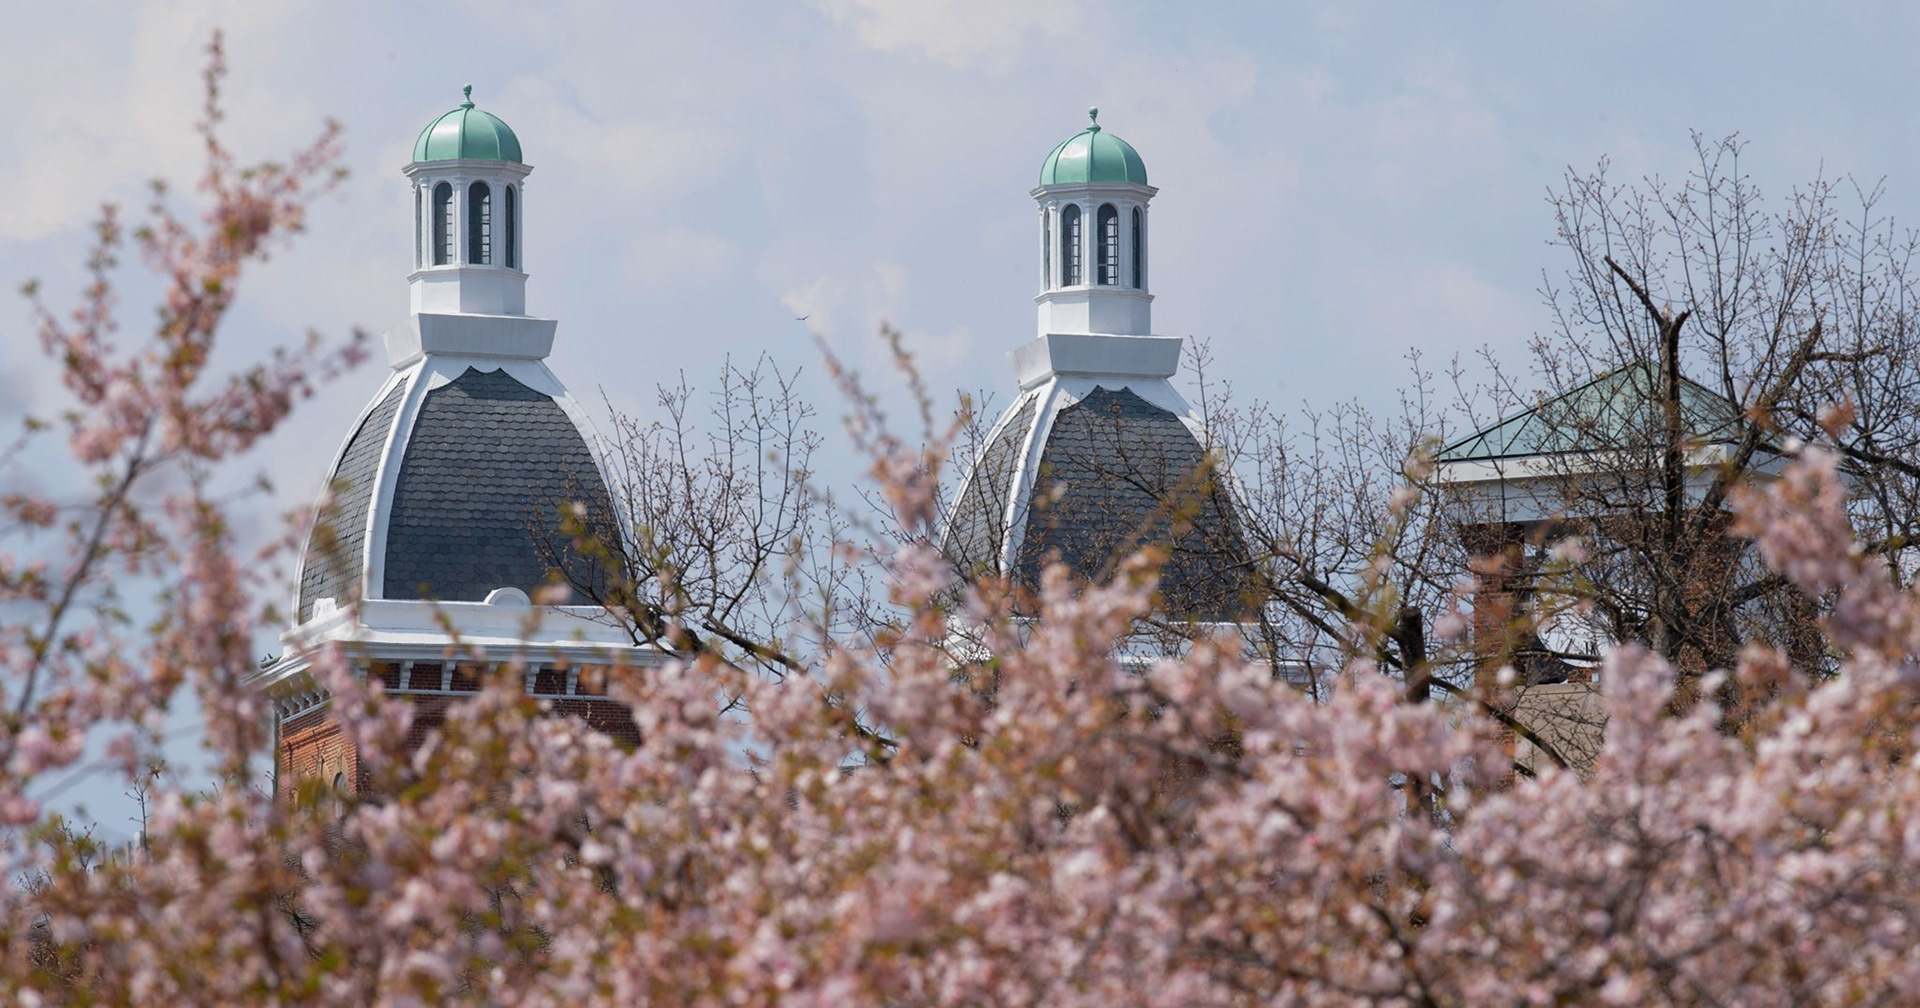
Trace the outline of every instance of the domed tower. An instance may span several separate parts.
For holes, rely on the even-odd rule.
[[[462,104],[429,123],[416,140],[412,162],[404,172],[413,183],[415,219],[414,272],[410,275],[412,312],[499,316],[524,316],[526,278],[521,247],[524,180],[532,169],[523,162],[519,139],[501,119],[476,107],[468,84]]]
[[[1178,372],[1183,339],[1150,335],[1147,205],[1156,192],[1134,147],[1099,126],[1095,109],[1088,127],[1064,141],[1046,157],[1033,196],[1039,204],[1041,250],[1038,337],[1010,354],[1021,390],[990,431],[983,451],[962,483],[943,533],[943,549],[963,574],[1002,576],[1031,591],[1047,561],[1059,560],[1081,581],[1104,581],[1128,555],[1151,543],[1169,550],[1161,578],[1161,596],[1168,615],[1198,622],[1238,622],[1259,607],[1250,556],[1226,476],[1209,465],[1205,427],[1169,380]]]
[[[1097,124],[1098,108],[1089,110],[1090,125],[1056,146],[1042,164],[1039,186],[1031,193],[1040,205],[1042,252],[1038,335],[1089,333],[1148,336],[1152,296],[1148,291],[1147,207],[1157,189],[1147,184],[1145,164],[1133,147]]]
[[[286,652],[259,677],[275,700],[278,773],[291,780],[314,775],[351,789],[360,786],[357,761],[327,717],[328,696],[306,674],[315,647],[343,645],[359,673],[419,703],[414,730],[424,737],[446,706],[512,661],[524,662],[525,688],[616,732],[632,732],[632,719],[579,680],[581,667],[651,660],[566,586],[593,585],[599,568],[572,550],[562,514],[579,512],[595,529],[616,529],[614,501],[586,416],[545,362],[558,322],[525,314],[524,189],[529,173],[518,138],[502,120],[474,106],[469,85],[462,105],[427,124],[404,171],[415,193],[411,316],[385,337],[391,371],[348,430],[328,472],[330,495],[317,510],[295,588]],[[552,591],[574,596],[559,605],[534,605]]]

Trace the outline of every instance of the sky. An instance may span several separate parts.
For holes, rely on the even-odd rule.
[[[1411,347],[1436,360],[1485,348],[1521,362],[1527,338],[1550,323],[1536,290],[1563,266],[1545,196],[1567,169],[1609,158],[1619,178],[1684,172],[1694,131],[1746,139],[1745,165],[1764,191],[1780,196],[1819,171],[1888,184],[1887,210],[1913,221],[1920,199],[1907,91],[1920,10],[1901,4],[1674,3],[1095,3],[1076,0],[817,0],[806,2],[115,3],[73,2],[14,9],[0,41],[0,171],[12,204],[0,217],[0,280],[40,279],[55,304],[78,291],[88,224],[104,201],[140,207],[149,178],[193,179],[203,46],[224,30],[229,57],[227,140],[244,161],[286,155],[332,117],[345,125],[347,181],[315,208],[307,233],[246,281],[222,352],[236,362],[315,330],[328,337],[397,327],[405,317],[413,208],[402,170],[420,128],[459,102],[461,85],[516,130],[531,165],[524,206],[529,313],[561,320],[551,366],[581,400],[648,417],[656,382],[709,383],[728,356],[819,372],[815,335],[884,387],[888,368],[874,334],[882,319],[900,327],[935,388],[1013,392],[1006,352],[1033,337],[1038,237],[1030,192],[1043,157],[1099,106],[1101,124],[1139,149],[1154,185],[1152,248],[1155,332],[1203,338],[1238,395],[1278,405],[1390,402]],[[319,493],[327,463],[386,367],[376,358],[328,388],[242,464],[267,472],[279,490],[244,514],[262,535]],[[24,302],[0,300],[0,424],[54,407]],[[134,288],[125,314],[131,332],[147,317]],[[818,381],[807,386],[831,417],[833,397]],[[844,456],[825,460],[828,475],[852,472]]]

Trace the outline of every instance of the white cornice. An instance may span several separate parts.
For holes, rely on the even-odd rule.
[[[403,174],[410,179],[426,176],[470,179],[482,175],[506,176],[515,179],[525,178],[533,170],[532,166],[523,163],[481,158],[469,158],[411,162],[402,168]]]
[[[1030,191],[1030,196],[1037,200],[1079,194],[1094,196],[1133,197],[1150,200],[1158,191],[1157,187],[1140,183],[1122,182],[1088,182],[1084,183],[1062,183],[1039,186]]]
[[[1133,378],[1169,378],[1177,373],[1184,342],[1182,337],[1060,333],[1053,333],[1042,336],[1008,353],[1022,389],[1032,388],[1056,376],[1071,376]]]

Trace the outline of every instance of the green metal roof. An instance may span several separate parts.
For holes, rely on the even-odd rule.
[[[1098,108],[1090,108],[1091,125],[1058,145],[1045,159],[1040,176],[1040,186],[1097,182],[1148,184],[1147,173],[1142,159],[1131,145],[1101,128],[1097,122]]]
[[[475,159],[522,162],[521,146],[514,132],[498,117],[476,108],[471,99],[472,85],[467,85],[462,89],[466,99],[457,108],[438,117],[421,132],[414,147],[413,160],[419,162],[464,159]]]
[[[1559,396],[1540,403],[1446,446],[1434,458],[1440,462],[1494,460],[1619,449],[1650,444],[1659,439],[1662,420],[1657,410],[1660,369],[1650,362],[1638,361],[1606,373]],[[1740,409],[1723,396],[1682,376],[1679,389],[1682,420],[1689,439],[1705,443],[1730,441],[1739,435]]]

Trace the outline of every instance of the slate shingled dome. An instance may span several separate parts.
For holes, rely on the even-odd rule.
[[[566,546],[561,509],[575,502],[585,505],[591,523],[604,528],[613,511],[611,496],[585,437],[559,402],[501,370],[483,371],[469,365],[458,377],[425,391],[414,388],[422,372],[409,372],[386,391],[349,440],[333,470],[337,498],[329,524],[316,523],[300,584],[299,619],[311,619],[317,601],[330,597],[343,604],[353,597],[482,601],[497,588],[516,588],[531,594],[560,575],[577,583],[593,575],[594,566]],[[359,584],[362,573],[375,573],[375,584]]]
[[[1037,591],[1045,565],[1057,559],[1077,581],[1098,582],[1110,578],[1120,563],[1147,544],[1168,549],[1159,589],[1168,614],[1203,622],[1234,622],[1245,618],[1258,606],[1249,550],[1230,493],[1206,472],[1204,447],[1181,417],[1144,399],[1129,388],[1095,387],[1078,400],[1051,410],[1036,410],[1041,395],[1025,394],[996,432],[961,490],[944,538],[947,555],[965,575],[1001,574],[1028,591]]]
[[[612,511],[607,488],[579,431],[552,398],[532,390],[501,371],[482,372],[469,368],[459,379],[427,393],[400,467],[388,524],[383,597],[479,601],[496,588],[515,587],[531,593],[546,582],[557,561],[577,578],[592,571],[586,560],[559,552],[562,506],[583,502],[591,513],[604,516]]]

